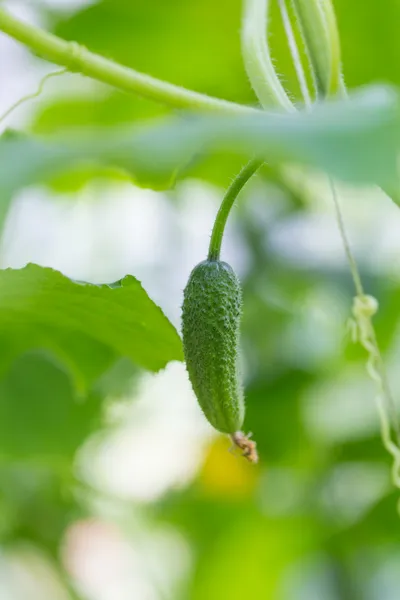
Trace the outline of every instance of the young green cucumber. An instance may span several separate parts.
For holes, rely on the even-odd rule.
[[[215,429],[231,435],[233,442],[243,450],[243,454],[252,462],[257,462],[255,443],[248,440],[240,430],[243,424],[245,409],[243,392],[239,377],[238,366],[239,338],[242,307],[242,295],[239,280],[230,265],[219,260],[206,260],[197,265],[192,272],[184,292],[182,324],[184,352],[190,380],[199,403],[206,417]]]

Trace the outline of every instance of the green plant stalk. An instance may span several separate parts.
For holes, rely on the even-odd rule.
[[[266,38],[267,20],[268,0],[245,0],[241,35],[242,53],[246,71],[252,86],[263,108],[280,107],[287,111],[294,111],[295,107],[289,98],[275,71]]]
[[[341,48],[338,25],[332,0],[324,0],[321,4],[325,17],[326,26],[327,26],[328,37],[330,41],[331,55],[331,73],[333,88],[333,92],[340,92],[343,85],[343,75],[341,53]]]
[[[23,22],[8,13],[5,9],[0,9],[0,30],[11,37],[20,42],[42,57],[54,63],[66,67],[69,71],[77,72],[122,90],[141,95],[155,101],[167,104],[176,108],[204,111],[217,111],[229,114],[240,114],[258,111],[257,109],[213,97],[183,88],[155,78],[119,64],[113,61],[91,52],[75,42],[68,42],[35,26]]]
[[[238,195],[244,186],[261,165],[262,165],[263,161],[259,159],[253,159],[240,171],[228,189],[224,197],[216,217],[213,228],[209,247],[208,260],[213,261],[219,260],[223,236],[228,217],[235,201]]]
[[[308,54],[314,76],[318,94],[324,97],[336,94],[341,87],[341,70],[340,47],[339,39],[334,12],[330,0],[292,0]]]
[[[307,82],[298,47],[296,41],[295,36],[286,5],[286,0],[279,0],[279,6],[283,24],[296,73],[300,89],[306,108],[311,109],[312,101]]]

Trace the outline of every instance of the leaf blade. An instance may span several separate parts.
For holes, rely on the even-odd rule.
[[[57,346],[73,361],[81,363],[84,358],[70,342],[72,337],[77,334],[90,341],[89,349],[98,346],[112,357],[124,356],[146,369],[156,371],[162,368],[171,360],[182,360],[181,341],[175,329],[162,312],[150,299],[138,280],[131,276],[126,276],[118,286],[99,285],[78,283],[52,269],[31,264],[21,269],[6,269],[0,272],[0,336],[27,337],[22,344],[24,350],[40,345],[54,350]]]

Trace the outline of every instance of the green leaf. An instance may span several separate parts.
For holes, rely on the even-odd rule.
[[[0,272],[0,342],[2,349],[0,368],[4,372],[18,355],[31,348],[42,348],[50,350],[69,368],[79,389],[83,391],[95,381],[118,357],[124,357],[146,369],[156,371],[164,367],[169,360],[182,360],[181,341],[175,329],[155,304],[149,298],[139,282],[132,276],[128,276],[113,286],[85,284],[72,281],[57,271],[31,264],[20,270],[7,269]]]
[[[144,185],[157,188],[170,186],[178,169],[184,168],[188,174],[192,165],[211,153],[231,153],[244,157],[258,155],[273,164],[296,163],[321,169],[340,179],[357,184],[378,184],[389,190],[397,190],[398,182],[396,160],[399,142],[399,110],[397,94],[391,88],[379,87],[354,94],[351,99],[331,102],[316,106],[312,112],[287,115],[271,113],[231,117],[223,115],[194,116],[160,120],[142,127],[93,130],[85,134],[56,136],[40,139],[26,137],[18,134],[8,134],[2,140],[0,146],[0,175],[3,202],[7,201],[19,187],[42,181],[84,161],[92,161],[125,169]]]

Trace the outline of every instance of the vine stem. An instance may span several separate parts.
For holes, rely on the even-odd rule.
[[[77,72],[122,90],[141,95],[153,100],[167,104],[176,108],[204,111],[217,111],[229,114],[255,113],[259,109],[231,102],[206,95],[163,81],[120,64],[94,53],[75,42],[68,42],[35,26],[21,21],[4,10],[0,8],[0,31],[20,42],[42,57],[54,63],[65,67],[72,72]]]
[[[223,199],[215,220],[213,228],[209,247],[208,260],[211,261],[219,260],[221,250],[222,240],[227,220],[233,205],[239,193],[247,182],[258,169],[262,165],[263,161],[259,159],[253,159],[239,172],[228,189]]]

